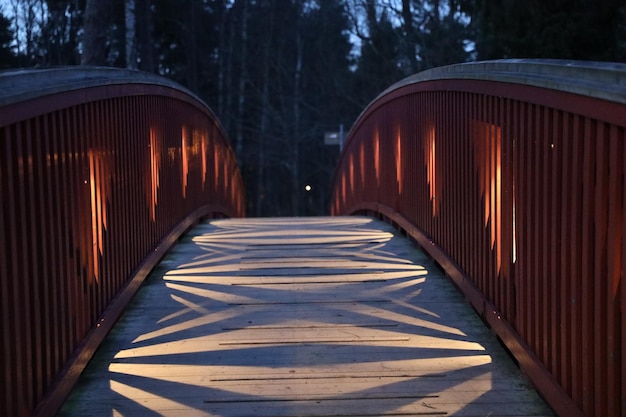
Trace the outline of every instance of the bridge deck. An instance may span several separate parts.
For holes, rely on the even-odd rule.
[[[61,411],[59,416],[379,416],[446,415],[469,416],[538,416],[551,414],[474,312],[427,257],[385,224],[368,218],[337,218],[220,220],[195,227],[170,253],[144,285],[130,307],[88,367],[78,385]]]

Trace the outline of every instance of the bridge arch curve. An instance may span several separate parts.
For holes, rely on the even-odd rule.
[[[193,93],[162,77],[135,71],[107,68],[74,67],[39,70],[4,71],[0,73],[0,262],[2,355],[0,359],[3,387],[0,398],[3,415],[49,415],[57,410],[81,371],[146,276],[188,227],[205,218],[244,216],[244,199],[242,179],[224,130],[211,110]]]
[[[623,415],[626,387],[623,383],[626,339],[626,287],[623,283],[626,260],[626,132],[626,65],[552,60],[506,60],[453,65],[420,73],[393,85],[368,105],[350,131],[335,176],[331,201],[333,214],[369,213],[388,219],[408,233],[439,262],[473,306],[508,347],[535,385],[559,415]]]

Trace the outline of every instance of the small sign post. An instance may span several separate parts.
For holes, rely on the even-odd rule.
[[[339,145],[339,149],[341,153],[343,146],[343,124],[341,124],[340,127],[339,132],[326,132],[324,135],[324,144],[327,145]]]

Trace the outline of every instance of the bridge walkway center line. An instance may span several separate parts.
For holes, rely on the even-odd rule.
[[[364,217],[214,220],[193,228],[155,269],[86,370],[58,416],[170,416],[277,417],[308,416],[548,416],[552,414],[476,314],[437,267],[409,241],[385,223]]]

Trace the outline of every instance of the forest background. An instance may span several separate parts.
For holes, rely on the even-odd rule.
[[[330,185],[339,153],[338,145],[324,145],[324,134],[348,129],[368,103],[389,85],[414,73],[437,66],[477,60],[509,58],[548,58],[626,62],[626,0],[0,0],[0,69],[76,65],[102,65],[128,68],[157,73],[181,83],[202,98],[216,113],[230,137],[246,183],[247,213],[253,216],[295,216],[327,214]]]

